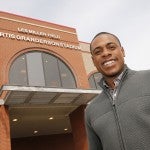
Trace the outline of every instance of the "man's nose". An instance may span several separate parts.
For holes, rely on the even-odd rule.
[[[103,57],[106,57],[111,56],[111,52],[107,49],[105,48],[103,51]]]

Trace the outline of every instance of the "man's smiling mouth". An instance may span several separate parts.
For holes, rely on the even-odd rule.
[[[103,67],[104,66],[108,67],[106,66],[112,66],[115,62],[115,60],[108,60],[110,61],[106,61],[103,63]]]

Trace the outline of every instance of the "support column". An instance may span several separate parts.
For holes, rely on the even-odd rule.
[[[86,106],[85,105],[81,105],[81,106],[71,113],[69,117],[70,117],[70,119],[72,130],[73,138],[74,140],[75,150],[85,150],[89,149],[87,147],[87,140],[85,127],[84,122],[84,110]]]
[[[5,105],[0,105],[0,150],[11,150],[11,145],[10,130],[9,116],[8,113],[8,107],[4,106]]]

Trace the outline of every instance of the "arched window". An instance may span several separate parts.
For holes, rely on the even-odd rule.
[[[89,77],[88,81],[89,80],[90,87],[93,89],[101,89],[101,88],[98,83],[102,77],[101,73],[97,73],[99,72],[93,74]]]
[[[9,84],[14,85],[34,86],[57,87],[68,88],[76,88],[76,84],[75,79],[71,71],[65,63],[58,58],[54,56],[47,53],[39,52],[34,52],[36,51],[32,52],[29,52],[22,55],[17,58],[12,64],[10,68],[9,75]]]

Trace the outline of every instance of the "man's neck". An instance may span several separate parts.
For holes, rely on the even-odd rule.
[[[114,81],[117,77],[110,78],[104,77],[104,79],[108,86],[112,89],[116,88],[115,87],[115,85]]]
[[[104,79],[108,86],[112,89],[114,89],[116,85],[115,82],[115,81],[118,77],[119,80],[121,80],[124,70],[124,68],[122,71],[114,76],[110,77],[105,76]]]

